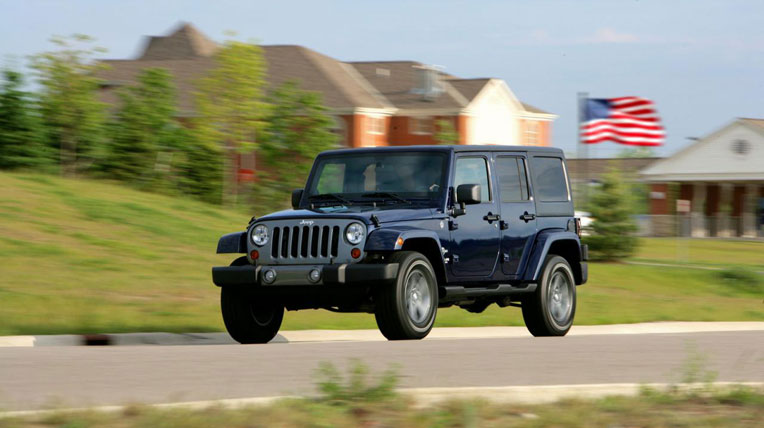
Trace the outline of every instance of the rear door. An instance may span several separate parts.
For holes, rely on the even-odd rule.
[[[500,239],[499,221],[492,219],[499,214],[499,206],[493,195],[490,168],[491,158],[490,154],[480,154],[467,153],[457,155],[452,183],[455,190],[460,184],[477,184],[481,186],[481,204],[467,205],[465,214],[454,219],[456,229],[451,231],[451,263],[453,276],[461,277],[488,277],[494,272],[499,251]]]
[[[500,261],[503,273],[509,275],[518,274],[523,256],[529,254],[537,228],[536,219],[536,210],[529,183],[528,170],[528,162],[526,154],[521,152],[494,153],[494,163],[497,180],[501,220],[500,224],[501,234],[501,246]]]

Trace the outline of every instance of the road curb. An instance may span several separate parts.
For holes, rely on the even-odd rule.
[[[134,346],[149,345],[171,346],[178,345],[224,345],[237,343],[226,333],[176,333],[154,332],[152,333],[130,333],[87,335],[0,336],[0,347],[78,346],[83,345]],[[651,323],[573,326],[568,336],[696,333],[707,332],[764,331],[764,322],[655,322]],[[378,330],[295,330],[282,332],[270,343],[277,343],[386,341]],[[425,340],[509,338],[531,337],[525,327],[435,327]]]
[[[764,382],[716,382],[712,383],[673,384],[661,383],[638,384],[634,383],[551,385],[525,386],[409,388],[398,389],[397,392],[412,399],[415,407],[424,408],[441,403],[456,400],[483,400],[495,403],[518,404],[546,404],[568,399],[589,400],[612,396],[636,396],[646,389],[661,391],[675,390],[680,391],[705,390],[714,389],[721,390],[742,387],[764,389]],[[185,402],[150,404],[146,406],[158,409],[174,409],[201,410],[213,407],[222,407],[228,409],[267,405],[282,400],[308,398],[299,396],[270,396]],[[0,418],[12,418],[42,416],[59,413],[84,412],[120,412],[135,405],[113,405],[109,406],[14,411],[0,412]]]

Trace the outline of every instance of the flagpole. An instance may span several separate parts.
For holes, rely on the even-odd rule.
[[[588,145],[583,143],[581,132],[581,126],[586,119],[585,108],[586,100],[588,97],[588,92],[577,92],[577,114],[578,118],[577,123],[578,151],[577,156],[582,167],[583,175],[583,185],[581,202],[586,205],[588,205],[589,190],[589,170],[588,149]],[[580,202],[579,207],[582,206]]]

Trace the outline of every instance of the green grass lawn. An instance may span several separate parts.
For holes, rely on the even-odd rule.
[[[641,244],[637,253],[633,259],[637,261],[663,263],[713,266],[740,266],[758,270],[764,270],[764,244],[760,241],[749,241],[722,239],[661,238],[641,239]]]
[[[119,412],[104,412],[88,411],[62,412],[11,418],[0,418],[0,428],[76,427],[80,428],[99,427],[139,428],[144,427],[262,427],[275,426],[287,428],[296,427],[498,427],[674,427],[678,428],[715,427],[759,427],[764,416],[764,395],[761,391],[739,387],[727,390],[693,393],[670,393],[647,391],[636,397],[608,397],[591,400],[565,400],[548,404],[504,404],[475,400],[453,400],[424,407],[417,406],[409,399],[394,392],[388,396],[372,399],[362,396],[340,399],[324,398],[283,400],[268,405],[229,409],[218,407],[197,410],[152,408],[138,405],[130,406]]]
[[[243,229],[251,215],[244,211],[226,210],[184,198],[147,193],[100,181],[64,179],[52,176],[16,173],[0,173],[0,335],[23,334],[148,331],[223,331],[218,305],[219,291],[210,281],[210,266],[229,264],[232,256],[214,254],[217,240],[221,234]],[[671,320],[764,320],[763,284],[724,278],[719,272],[681,267],[664,267],[592,263],[590,267],[590,282],[579,290],[577,324],[624,323]],[[754,270],[764,266],[764,242],[696,240],[691,242],[692,264],[743,266]],[[325,311],[303,311],[286,313],[284,329],[340,328],[345,329],[376,328],[373,316],[365,314],[336,314]],[[480,315],[453,308],[439,311],[437,326],[522,325],[519,309],[493,307]],[[676,263],[675,245],[672,240],[648,239],[635,259]]]

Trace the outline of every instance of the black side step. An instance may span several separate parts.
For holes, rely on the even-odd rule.
[[[440,302],[445,302],[454,301],[466,298],[491,297],[498,297],[526,293],[533,293],[538,285],[534,283],[530,283],[523,286],[514,286],[510,284],[499,284],[495,286],[487,287],[476,287],[448,286],[440,287],[442,292],[440,298]]]

